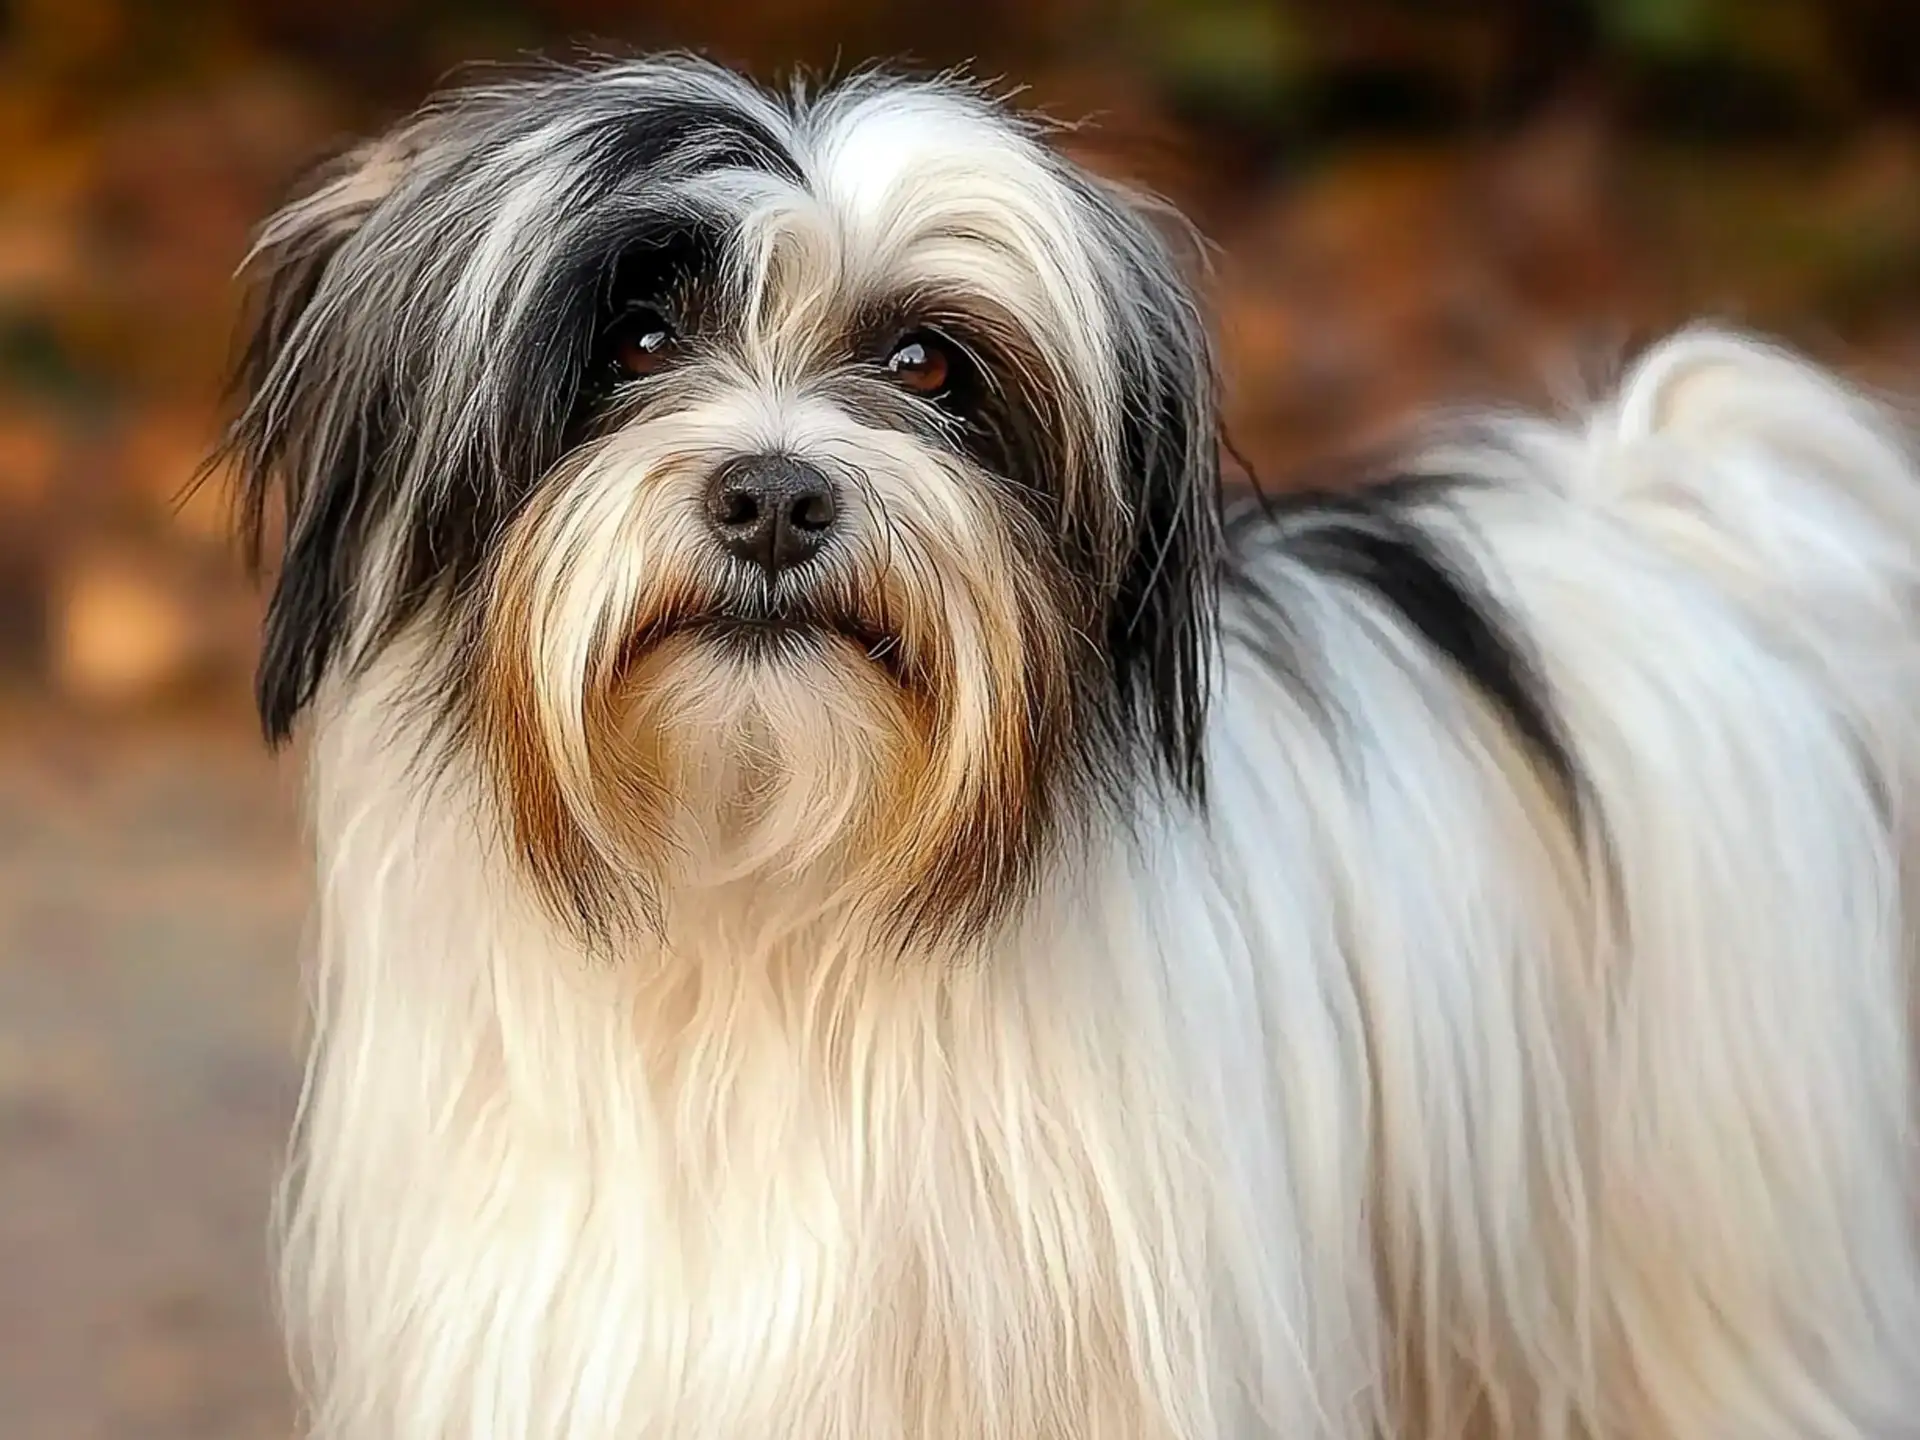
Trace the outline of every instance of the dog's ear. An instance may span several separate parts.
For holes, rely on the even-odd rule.
[[[368,373],[345,373],[354,365],[345,322],[350,297],[338,278],[344,258],[372,217],[402,187],[424,144],[415,128],[351,150],[313,176],[303,193],[264,224],[243,268],[253,281],[235,385],[239,410],[221,449],[237,470],[242,533],[251,566],[275,571],[256,676],[256,700],[267,737],[281,742],[313,695],[352,622],[352,593],[372,514],[370,468],[384,451],[390,412],[368,388],[380,382]]]
[[[1197,796],[1204,786],[1202,747],[1219,567],[1223,549],[1217,375],[1210,330],[1198,292],[1205,244],[1173,207],[1118,189],[1106,191],[1100,209],[1112,272],[1109,287],[1122,390],[1118,459],[1130,505],[1129,530],[1105,637],[1123,700],[1147,728],[1172,778]]]

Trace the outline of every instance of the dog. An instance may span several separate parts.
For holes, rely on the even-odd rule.
[[[1063,159],[1045,130],[964,81],[863,74],[819,90],[768,91],[702,61],[676,57],[543,69],[452,92],[333,166],[265,225],[231,447],[253,539],[273,563],[257,694],[268,736],[307,738],[317,883],[311,1056],[279,1218],[282,1302],[310,1434],[318,1440],[962,1440],[1762,1439],[1920,1436],[1912,903],[1920,749],[1920,482],[1893,411],[1814,363],[1742,334],[1686,329],[1639,355],[1598,402],[1565,419],[1493,414],[1436,428],[1371,486],[1263,500],[1223,489],[1215,366],[1190,233],[1174,214]]]

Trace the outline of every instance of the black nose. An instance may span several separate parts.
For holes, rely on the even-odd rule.
[[[718,536],[731,554],[757,565],[770,575],[806,560],[818,551],[836,519],[832,482],[816,468],[788,455],[752,455],[729,462],[715,474],[707,497],[707,514]]]

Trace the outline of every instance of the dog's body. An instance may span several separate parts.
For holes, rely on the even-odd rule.
[[[281,271],[238,440],[259,484],[289,484],[293,527],[262,680],[270,725],[312,701],[319,894],[317,1041],[286,1210],[286,1301],[316,1437],[733,1440],[1583,1437],[1600,1440],[1776,1440],[1920,1435],[1909,807],[1920,790],[1920,483],[1882,416],[1811,366],[1744,340],[1687,333],[1651,353],[1578,424],[1501,422],[1372,493],[1219,514],[1204,340],[1151,232],[968,97],[876,84],[785,110],[717,73],[675,64],[564,77],[451,111],[366,156],[268,233]],[[756,318],[660,367],[703,301],[621,350],[623,411],[547,448],[486,429],[514,394],[511,317],[536,303],[569,234],[516,231],[577,182],[554,162],[557,128],[659,93],[764,128],[795,167],[775,198],[765,155],[686,167],[755,260],[721,289]],[[912,404],[812,385],[773,338],[828,328],[801,310],[890,243],[961,339],[886,343]],[[744,535],[723,477],[740,432],[838,476],[832,525],[880,524],[890,548],[854,551],[833,620],[797,585],[839,554]],[[412,275],[406,323],[476,340],[464,410],[435,365],[354,306]],[[712,560],[686,497],[709,485],[707,515],[760,590]],[[460,492],[415,445],[424,434],[481,480]],[[345,432],[377,388],[389,426],[378,443]],[[890,242],[859,231],[906,193]],[[433,226],[481,209],[463,249]]]

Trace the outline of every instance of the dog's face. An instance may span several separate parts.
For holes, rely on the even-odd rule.
[[[258,681],[265,723],[279,737],[330,675],[346,684],[403,632],[424,641],[421,685],[451,745],[471,747],[539,893],[572,926],[601,932],[645,913],[673,886],[785,879],[916,929],[978,925],[1014,896],[1064,824],[1091,818],[1116,789],[1197,783],[1217,520],[1212,374],[1204,328],[1166,240],[1144,210],[1047,150],[1034,131],[963,88],[865,79],[815,97],[774,98],[715,68],[676,61],[622,64],[456,94],[345,162],[266,227],[258,257],[267,276],[235,434],[257,534],[275,492],[284,496],[288,533]]]

